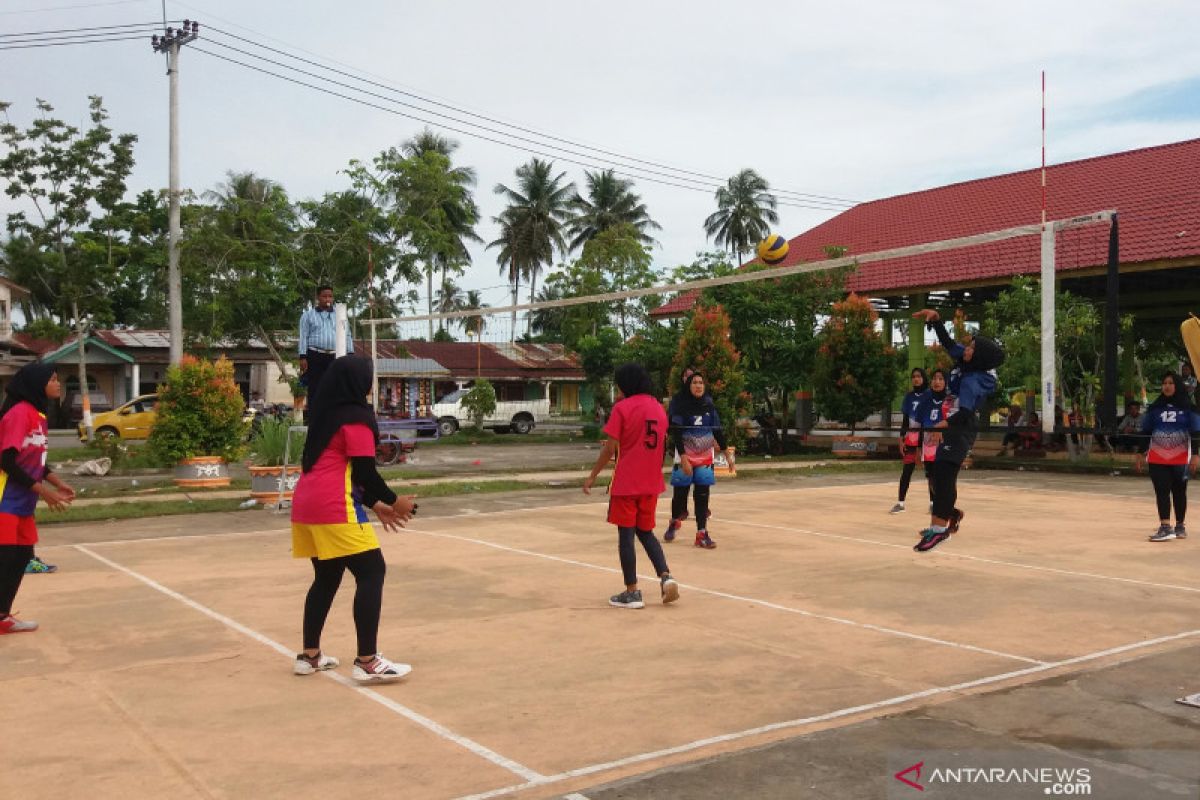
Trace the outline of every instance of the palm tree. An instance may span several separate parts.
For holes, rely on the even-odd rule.
[[[562,184],[566,172],[553,176],[553,163],[534,158],[516,169],[517,189],[512,189],[503,184],[497,184],[494,191],[504,197],[508,204],[497,220],[511,228],[511,241],[519,241],[526,252],[518,259],[523,266],[524,275],[530,282],[530,302],[534,301],[538,276],[544,265],[552,264],[555,250],[565,255],[568,249],[564,236],[566,225],[571,215],[570,208],[575,187],[573,183]]]
[[[459,318],[464,331],[468,336],[480,337],[486,325],[483,314],[472,314],[472,315]],[[461,301],[457,310],[468,311],[480,311],[489,307],[488,304],[482,302],[481,292],[477,290],[468,290],[465,294],[465,298]]]
[[[445,314],[463,309],[464,294],[461,288],[450,277],[443,277],[442,285],[436,293],[436,303],[435,307],[438,313]],[[438,330],[446,328],[443,322],[439,321]]]
[[[613,169],[595,172],[585,172],[587,184],[587,199],[577,192],[572,201],[576,214],[569,226],[572,237],[569,247],[573,251],[581,247],[589,240],[602,231],[623,223],[631,224],[636,230],[640,241],[644,244],[650,244],[655,241],[646,231],[660,230],[661,226],[650,217],[639,196],[632,191],[632,182],[616,176]]]
[[[532,249],[526,243],[519,230],[503,214],[492,219],[501,226],[500,236],[487,245],[487,249],[498,248],[497,262],[500,267],[501,274],[506,276],[512,291],[512,305],[517,306],[520,280],[522,276],[530,272],[529,261],[529,253]],[[516,313],[515,307],[511,312],[510,341],[515,341]]]
[[[479,211],[470,190],[477,183],[474,168],[453,166],[452,158],[459,145],[456,141],[442,136],[428,128],[401,145],[401,151],[407,159],[425,161],[440,173],[437,187],[425,185],[406,198],[406,208],[424,219],[425,226],[437,229],[445,244],[423,253],[426,263],[428,313],[432,314],[434,300],[433,273],[440,269],[444,283],[451,269],[461,269],[461,265],[471,263],[466,241],[482,242],[473,229],[479,218]],[[429,336],[433,337],[433,321],[429,320]]]
[[[717,245],[728,249],[735,255],[737,264],[742,264],[742,253],[752,251],[756,243],[766,237],[770,231],[769,224],[778,223],[777,200],[769,191],[769,183],[752,169],[744,169],[729,179],[726,186],[719,188],[715,195],[719,209],[705,220],[704,225],[707,237],[714,238]]]

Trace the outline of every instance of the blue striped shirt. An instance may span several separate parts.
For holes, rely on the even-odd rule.
[[[336,350],[336,314],[332,308],[327,312],[319,311],[314,307],[306,310],[300,318],[298,353],[301,357],[305,356],[310,348],[331,352]],[[348,320],[346,330],[346,345],[348,354],[354,352],[353,342]]]

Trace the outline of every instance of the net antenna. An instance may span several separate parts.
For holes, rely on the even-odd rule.
[[[554,300],[399,317],[369,319],[362,321],[374,330],[378,325],[394,326],[399,332],[404,325],[435,320],[447,323],[472,317],[487,317],[489,326],[504,315],[519,312],[534,313],[545,310],[590,304],[610,304],[616,301],[660,295],[664,301],[671,295],[719,286],[769,280],[851,266],[980,246],[1023,237],[1040,236],[1041,312],[1041,359],[1042,423],[1044,432],[1053,433],[1056,376],[1055,309],[1056,265],[1055,248],[1058,232],[1092,225],[1110,223],[1114,240],[1116,233],[1116,210],[1104,210],[1069,218],[1040,222],[949,239],[922,243],[897,248],[761,270],[746,270],[730,275],[607,293],[564,298]],[[1115,247],[1110,245],[1110,270]]]

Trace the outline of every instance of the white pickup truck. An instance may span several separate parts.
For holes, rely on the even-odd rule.
[[[518,401],[497,401],[495,411],[484,419],[483,426],[500,432],[511,431],[520,434],[527,434],[540,422],[546,419],[550,412],[550,401],[546,399]],[[461,404],[462,397],[467,394],[468,389],[458,389],[442,398],[439,402],[432,406],[432,415],[437,419],[440,436],[450,436],[461,427],[471,425],[470,416]]]

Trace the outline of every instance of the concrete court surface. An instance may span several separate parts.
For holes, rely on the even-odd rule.
[[[666,552],[684,591],[678,605],[661,607],[653,582],[644,579],[645,611],[611,609],[605,599],[621,587],[612,530],[604,521],[604,497],[564,490],[428,500],[407,533],[381,536],[390,566],[380,640],[384,653],[416,668],[404,683],[362,690],[347,680],[354,647],[349,576],[330,616],[323,647],[344,661],[340,671],[302,678],[290,676],[309,566],[289,557],[286,519],[263,511],[44,528],[42,554],[62,571],[27,579],[17,603],[43,630],[0,639],[0,700],[6,712],[0,755],[23,768],[0,770],[0,798],[274,797],[379,792],[403,798],[1030,797],[1044,793],[1028,785],[927,785],[921,795],[892,776],[911,764],[1088,765],[1095,797],[1200,797],[1200,712],[1172,700],[1200,690],[1200,553],[1196,539],[1149,545],[1155,514],[1148,480],[968,472],[960,496],[968,515],[961,534],[929,555],[911,552],[921,514],[887,515],[895,485],[878,475],[724,481],[714,492],[713,552],[690,547],[690,528]],[[922,506],[917,482],[909,508]]]

